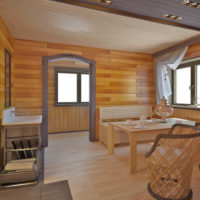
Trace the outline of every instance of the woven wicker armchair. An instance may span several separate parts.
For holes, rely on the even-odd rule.
[[[200,127],[200,122],[196,122],[195,125],[195,126]]]
[[[194,126],[179,124],[175,124],[171,129],[168,134],[161,134],[157,136],[153,145],[150,151],[146,155],[149,171],[150,169],[150,181],[148,185],[148,191],[155,199],[160,200],[190,200],[192,197],[192,191],[190,188],[193,164],[193,160],[196,154],[195,151],[197,148],[198,141],[200,137],[200,129]]]
[[[192,134],[197,132],[199,130],[195,128],[194,127],[194,126],[184,124],[180,124],[176,123],[178,124],[173,125],[169,132],[169,134],[174,134],[172,135],[178,134],[176,135],[187,134]],[[195,125],[196,127],[197,126],[197,122],[196,121]],[[200,129],[200,125],[199,123],[199,127]]]

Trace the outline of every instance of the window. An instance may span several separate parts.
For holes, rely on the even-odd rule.
[[[178,105],[196,105],[196,104],[200,105],[200,61],[192,61],[184,64],[181,64],[173,73],[173,104]]]
[[[190,91],[191,83],[191,67],[184,67],[186,68],[181,68],[176,70],[176,102],[178,104],[191,104],[191,89]]]
[[[58,100],[57,98],[58,103],[73,102],[77,102],[77,74],[69,73],[58,73]]]
[[[87,74],[81,74],[81,102],[89,102],[89,75]]]
[[[82,69],[63,67],[56,67],[55,70],[55,105],[88,105],[89,101],[89,78],[88,69]]]

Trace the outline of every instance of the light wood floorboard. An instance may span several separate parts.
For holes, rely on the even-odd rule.
[[[128,161],[129,163],[129,146],[116,147],[115,155],[108,155],[105,146],[98,142],[92,143],[88,141],[88,132],[82,132],[80,133],[69,133],[65,134],[49,135],[49,146],[45,151],[45,183],[47,183],[64,180],[68,179],[72,195],[74,200],[152,200],[147,191],[146,186],[148,182],[148,173],[145,162],[144,155],[150,148],[152,144],[138,145],[138,173],[134,175],[130,175]],[[200,171],[196,164],[194,168],[192,187],[194,194],[193,200],[199,200],[200,192]]]

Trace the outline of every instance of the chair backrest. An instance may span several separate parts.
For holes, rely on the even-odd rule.
[[[198,129],[200,133],[200,125],[198,128],[195,123],[195,126],[190,125],[186,124],[180,124],[176,123],[178,124],[173,125],[169,132],[169,134],[178,134],[176,135],[183,134],[192,134],[198,132]]]
[[[156,148],[160,146],[167,146],[168,148],[171,147],[176,148],[178,139],[182,139],[179,143],[184,143],[188,141],[183,139],[189,139],[188,138],[192,140],[192,139],[197,137],[200,136],[200,128],[195,126],[184,124],[176,124],[174,125],[173,125],[169,132],[169,134],[159,134],[156,138],[152,147],[148,153],[146,154],[146,158],[147,157],[151,156],[152,152],[153,154],[155,150],[156,152]],[[177,147],[182,149],[183,147],[184,146],[180,147],[179,146]],[[158,150],[159,152],[159,149]]]
[[[100,107],[100,119],[101,121],[105,120],[114,119],[119,119],[134,118],[138,118],[141,116],[151,117],[152,115],[152,106],[146,105],[132,105],[128,106],[114,106],[104,107]]]
[[[196,122],[195,125],[196,126],[200,128],[200,122]]]

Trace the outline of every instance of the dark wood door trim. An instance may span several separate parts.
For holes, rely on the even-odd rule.
[[[48,147],[48,63],[51,62],[58,60],[69,59],[79,60],[80,61],[89,64],[90,82],[90,92],[89,113],[89,140],[92,141],[97,141],[96,134],[96,62],[93,60],[91,60],[81,56],[73,54],[58,54],[60,55],[48,56],[43,56],[42,61],[43,68],[42,69],[42,112],[43,118],[42,143],[44,147]]]
[[[12,68],[11,64],[12,66],[11,61],[12,57],[11,54],[8,49],[5,49],[5,108],[11,106],[12,104],[11,99],[12,99],[11,95],[12,95],[11,91],[12,89],[12,85],[11,87],[12,81],[11,82],[12,77]],[[9,97],[9,102],[7,102],[7,97]],[[7,69],[9,73],[7,78],[7,75]],[[9,79],[8,81],[7,83],[7,79]],[[7,57],[8,55],[8,59]],[[8,69],[7,67],[8,65]]]

